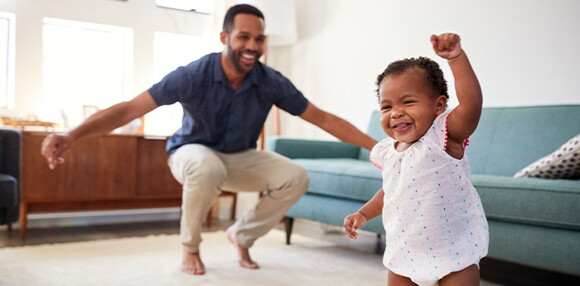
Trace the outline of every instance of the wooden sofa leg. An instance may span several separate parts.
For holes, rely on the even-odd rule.
[[[285,217],[284,220],[286,235],[286,244],[289,245],[290,245],[290,239],[292,231],[294,220],[294,218],[289,217]]]

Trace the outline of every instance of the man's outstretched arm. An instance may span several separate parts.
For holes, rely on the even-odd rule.
[[[130,101],[120,103],[98,112],[91,116],[77,127],[70,131],[62,134],[50,134],[44,140],[41,149],[41,153],[46,159],[50,169],[54,169],[58,163],[65,162],[61,156],[78,140],[108,133],[115,129],[124,125],[135,119],[144,115],[157,107],[157,106],[149,92],[145,91]]]
[[[332,135],[345,142],[353,144],[370,150],[378,142],[361,131],[349,122],[333,114],[321,110],[311,103],[309,103],[305,111],[299,116],[303,119],[319,127]]]

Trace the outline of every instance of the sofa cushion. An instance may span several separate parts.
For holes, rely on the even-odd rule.
[[[574,136],[580,133],[580,124],[578,124],[580,116],[580,105],[561,105],[559,106],[503,107],[491,108],[484,108],[477,129],[470,139],[470,145],[466,150],[473,174],[480,174],[506,176],[512,176],[524,167],[559,148],[564,143]]]
[[[312,193],[325,196],[349,199],[367,202],[381,188],[382,184],[381,172],[369,162],[355,159],[344,159],[295,159],[296,162],[306,168],[310,176],[310,184],[308,193]]]
[[[545,227],[490,220],[489,225],[490,243],[488,257],[492,257],[501,260],[548,270],[556,271],[560,273],[568,273],[576,276],[580,275],[580,247],[578,247],[580,239],[580,232],[566,229],[557,229]],[[552,279],[551,283],[529,283],[533,280],[527,280],[528,284],[524,283],[511,285],[577,285],[579,284],[567,283],[563,280],[557,281]]]
[[[337,198],[331,198],[327,196],[321,196],[313,194],[309,194],[301,197],[298,203],[294,204],[287,213],[287,216],[292,217],[310,220],[338,226],[342,226],[344,222],[344,218],[348,215],[356,211],[361,207],[362,203],[357,201]],[[384,234],[384,228],[382,224],[381,216],[379,216],[367,222],[362,228],[364,230],[371,231],[377,233]]]
[[[576,179],[580,178],[580,134],[578,134],[552,153],[534,162],[515,174],[515,177],[532,177],[552,179]]]
[[[387,137],[387,136],[382,128],[380,121],[381,116],[380,111],[376,110],[372,112],[370,120],[368,126],[367,130],[367,134],[375,140],[380,141]],[[370,150],[365,149],[360,147],[359,159],[364,161],[368,161],[369,159]]]
[[[555,227],[576,230],[580,230],[580,217],[577,212],[580,204],[580,181],[574,180],[550,180],[535,178],[519,178],[484,175],[472,175],[472,181],[480,196],[488,219],[493,220],[515,222],[524,224]]]

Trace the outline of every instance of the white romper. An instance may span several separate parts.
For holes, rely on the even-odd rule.
[[[418,285],[437,285],[438,280],[450,273],[461,270],[473,264],[479,265],[480,259],[487,255],[489,238],[487,222],[480,198],[470,181],[470,169],[466,156],[459,160],[452,157],[445,152],[446,140],[446,121],[448,112],[438,116],[425,135],[403,152],[395,150],[395,140],[387,138],[375,145],[370,154],[370,159],[373,164],[382,170],[384,197],[384,206],[382,212],[382,218],[386,234],[386,246],[383,263],[387,268],[397,274],[411,278]]]

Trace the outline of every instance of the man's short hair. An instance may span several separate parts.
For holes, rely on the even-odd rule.
[[[228,33],[233,29],[234,19],[237,14],[249,14],[254,15],[264,20],[265,20],[263,13],[255,7],[247,4],[238,4],[230,7],[226,13],[223,24],[223,31]]]

